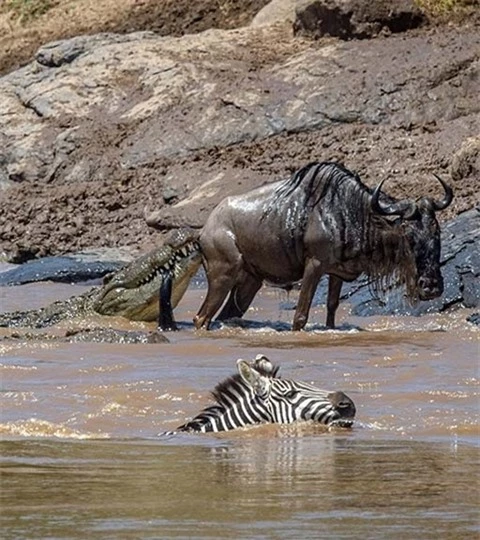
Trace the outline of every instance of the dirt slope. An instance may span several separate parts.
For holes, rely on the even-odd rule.
[[[78,250],[87,247],[134,245],[146,251],[161,238],[158,232],[146,225],[145,216],[162,230],[184,224],[201,226],[214,205],[226,194],[245,191],[259,184],[285,176],[298,167],[315,160],[339,160],[358,172],[369,186],[390,174],[389,193],[400,197],[439,193],[432,172],[439,173],[455,186],[455,203],[441,217],[446,220],[478,203],[479,140],[478,135],[479,115],[471,101],[478,83],[478,56],[471,19],[464,26],[428,26],[397,37],[380,36],[374,44],[374,50],[391,52],[392,60],[401,48],[412,57],[413,72],[404,71],[405,81],[419,81],[422,94],[417,101],[413,87],[405,93],[405,83],[395,71],[395,63],[386,62],[372,76],[372,64],[362,67],[366,86],[375,78],[381,79],[379,103],[365,98],[353,56],[342,67],[346,72],[329,95],[330,111],[336,103],[355,103],[355,117],[329,118],[327,122],[305,124],[307,128],[288,127],[266,136],[199,148],[174,155],[154,155],[161,136],[156,119],[167,123],[169,114],[151,120],[117,121],[102,108],[84,120],[72,115],[49,122],[48,116],[35,118],[40,127],[50,126],[65,148],[71,143],[62,133],[81,133],[80,141],[52,171],[47,159],[43,178],[36,170],[32,178],[11,171],[7,189],[0,191],[0,250],[10,261]],[[80,0],[55,2],[56,6],[23,28],[11,19],[2,25],[11,29],[0,41],[0,65],[6,72],[30,60],[40,44],[62,37],[106,31],[154,30],[162,34],[180,34],[212,28],[233,28],[247,24],[266,1],[184,1]],[[293,37],[290,31],[255,33],[236,49],[235,68],[242,69],[236,80],[230,78],[230,72],[217,69],[215,83],[225,93],[214,102],[232,113],[231,118],[248,110],[249,84],[262,94],[263,77],[280,70],[288,77],[288,64],[302,58],[317,57],[326,45],[337,47],[337,40],[315,42]],[[115,82],[130,101],[145,99],[140,75],[133,72]],[[191,122],[195,128],[194,106],[180,106],[172,107],[172,121]],[[121,163],[125,155],[133,155],[139,138],[144,146],[151,133],[148,159]],[[427,46],[452,58],[440,58],[437,65],[422,55]],[[385,101],[393,116],[375,121],[375,107]],[[226,91],[234,93],[236,83],[246,100],[243,104],[224,96]],[[231,36],[225,34],[225,47],[217,59],[228,63]],[[10,139],[2,136],[0,125],[0,141],[9,153]],[[28,114],[44,114],[25,101]],[[338,47],[342,51],[356,48],[355,43]],[[405,119],[410,106],[417,117]],[[211,197],[208,192],[215,181],[217,188]],[[365,52],[369,43],[358,45]],[[197,46],[199,58],[205,53]],[[319,90],[325,86],[320,77]]]
[[[210,28],[228,29],[246,25],[261,8],[267,4],[269,0],[244,0],[240,2],[233,0],[49,0],[30,0],[31,8],[12,10],[12,5],[21,5],[21,2],[6,1],[0,8],[0,73],[10,71],[30,61],[36,51],[41,45],[50,41],[72,37],[82,34],[93,34],[103,32],[112,32],[125,33],[137,31],[153,31],[162,35],[172,35],[177,36],[204,31]]]

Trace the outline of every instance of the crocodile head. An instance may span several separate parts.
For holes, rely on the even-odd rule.
[[[93,304],[93,310],[102,315],[116,315],[123,316],[131,320],[154,321],[159,319],[159,292],[165,276],[169,275],[172,279],[172,294],[171,303],[174,308],[183,296],[189,283],[201,264],[201,253],[197,243],[198,233],[192,229],[183,228],[171,232],[164,244],[134,261],[114,275],[101,289],[98,296]]]

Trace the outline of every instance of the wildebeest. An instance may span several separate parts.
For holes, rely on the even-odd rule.
[[[301,281],[299,297],[293,321],[293,330],[301,330],[307,322],[311,303],[320,278],[325,274],[329,276],[326,325],[333,329],[343,281],[352,281],[364,273],[378,286],[392,281],[405,283],[409,298],[427,300],[440,296],[443,291],[443,280],[440,270],[440,228],[434,213],[448,207],[453,197],[452,189],[436,175],[445,192],[441,200],[424,197],[418,200],[395,200],[381,192],[383,181],[373,190],[363,184],[357,175],[338,163],[325,162],[308,164],[293,174],[290,179],[266,185],[239,196],[228,197],[213,210],[200,234],[199,241],[208,282],[208,293],[194,321],[196,328],[207,327],[229,294],[229,298],[217,318],[223,320],[243,315],[264,282],[287,289]]]
[[[177,431],[211,432],[226,431],[251,425],[267,423],[289,424],[299,421],[311,421],[328,426],[351,427],[356,411],[353,401],[342,392],[322,390],[310,384],[292,380],[281,379],[278,375],[278,366],[274,366],[264,355],[258,354],[253,362],[237,360],[238,373],[217,385],[213,393],[215,404],[209,406],[191,420],[179,427]]]

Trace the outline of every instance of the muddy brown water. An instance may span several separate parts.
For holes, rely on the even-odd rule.
[[[242,327],[218,327],[211,332],[195,331],[190,323],[206,290],[190,289],[175,313],[181,327],[168,344],[127,345],[37,342],[0,342],[1,404],[0,433],[2,439],[1,476],[2,538],[299,538],[475,538],[480,534],[479,463],[479,330],[465,321],[468,310],[419,318],[399,317],[353,318],[344,304],[340,311],[338,331],[324,331],[324,308],[313,309],[306,332],[287,331],[294,312],[278,308],[284,296],[270,288],[262,290]],[[357,404],[357,420],[352,430],[328,430],[312,425],[264,426],[218,435],[161,435],[195,414],[209,402],[209,392],[220,380],[233,373],[237,357],[251,359],[261,351],[281,366],[283,376],[346,392]],[[55,284],[37,284],[0,289],[1,311],[38,306],[80,292],[86,287]],[[133,325],[117,318],[109,321],[118,327],[152,329],[152,325]]]

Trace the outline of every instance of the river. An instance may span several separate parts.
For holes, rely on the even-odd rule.
[[[181,331],[168,334],[170,344],[107,344],[0,341],[0,402],[2,539],[41,539],[266,538],[472,538],[480,535],[479,444],[479,329],[465,320],[471,310],[420,317],[351,317],[347,305],[340,306],[338,331],[325,331],[323,307],[312,310],[306,332],[287,331],[294,312],[278,307],[288,304],[279,292],[266,288],[259,294],[242,327],[217,327],[212,331],[194,331],[191,321],[205,293],[204,288],[191,288],[176,311]],[[234,372],[237,358],[251,359],[260,351],[281,366],[281,375],[347,393],[358,407],[353,429],[326,429],[306,423],[292,426],[263,426],[216,435],[164,434],[201,410],[209,401],[209,393],[217,383]],[[1,311],[34,307],[83,291],[86,287],[46,283],[0,288]],[[113,318],[110,323],[122,328],[152,329],[155,325],[129,323]],[[94,316],[82,324],[96,324]]]

